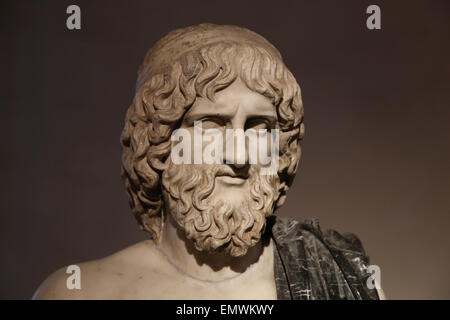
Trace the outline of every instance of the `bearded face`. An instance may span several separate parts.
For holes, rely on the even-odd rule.
[[[171,160],[163,175],[164,200],[172,216],[189,239],[193,240],[195,247],[200,251],[204,250],[209,251],[224,250],[234,256],[242,256],[247,252],[248,248],[258,243],[266,225],[266,218],[272,214],[274,202],[278,197],[279,180],[277,175],[260,175],[261,167],[256,165],[248,165],[248,178],[235,177],[238,173],[229,165],[203,165],[185,164],[175,165]],[[223,184],[220,180],[229,178],[243,180],[240,184],[230,185]],[[231,190],[222,193],[224,187]]]
[[[280,181],[277,174],[272,175],[262,174],[264,167],[260,164],[249,164],[248,150],[243,150],[241,157],[244,161],[240,164],[235,163],[239,157],[237,149],[232,158],[226,157],[224,163],[216,164],[176,164],[168,157],[168,165],[162,176],[163,194],[166,207],[180,228],[184,230],[187,238],[192,240],[197,249],[210,251],[225,250],[233,256],[243,256],[248,248],[256,244],[264,231],[267,217],[273,213],[275,202],[278,198]],[[198,100],[184,117],[181,127],[193,131],[192,122],[201,121],[209,129],[223,130],[225,127],[244,130],[253,129],[271,129],[276,123],[276,115],[275,108],[267,98],[250,90],[238,81],[217,94],[215,101]]]

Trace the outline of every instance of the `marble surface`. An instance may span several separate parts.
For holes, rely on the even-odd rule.
[[[275,217],[271,222],[272,236],[275,244],[274,251],[274,269],[278,300],[379,300],[377,289],[369,289],[366,284],[367,279],[370,275],[367,270],[369,259],[364,250],[360,240],[353,234],[349,233],[341,234],[333,230],[322,231],[317,220],[308,220],[300,222],[290,218]]]

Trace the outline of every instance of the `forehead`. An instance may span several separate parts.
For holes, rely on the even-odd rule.
[[[263,117],[277,118],[276,107],[272,104],[272,100],[257,92],[250,90],[241,80],[237,79],[231,85],[215,94],[215,99],[214,101],[201,97],[197,98],[195,102],[184,117],[189,117],[199,115],[234,116],[238,114],[245,115],[248,117],[254,117],[258,116]]]

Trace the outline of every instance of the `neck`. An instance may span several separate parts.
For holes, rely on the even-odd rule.
[[[247,271],[259,269],[261,272],[265,268],[271,271],[273,266],[268,263],[272,261],[273,249],[270,237],[264,237],[254,246],[248,249],[247,253],[243,256],[239,257],[233,257],[225,252],[219,252],[213,253],[202,251],[198,251],[194,246],[193,242],[185,237],[184,232],[177,227],[176,223],[169,213],[165,220],[161,238],[158,245],[158,248],[168,261],[180,272],[189,277],[202,281],[218,282],[230,280],[239,276]]]

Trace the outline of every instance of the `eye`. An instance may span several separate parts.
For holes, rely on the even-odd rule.
[[[249,119],[246,124],[245,127],[246,130],[250,129],[257,130],[266,129],[270,129],[271,125],[270,121],[268,119],[262,118],[251,118],[253,119]]]
[[[219,129],[225,126],[225,124],[223,120],[219,118],[215,117],[206,117],[199,120],[202,121],[202,129]]]

